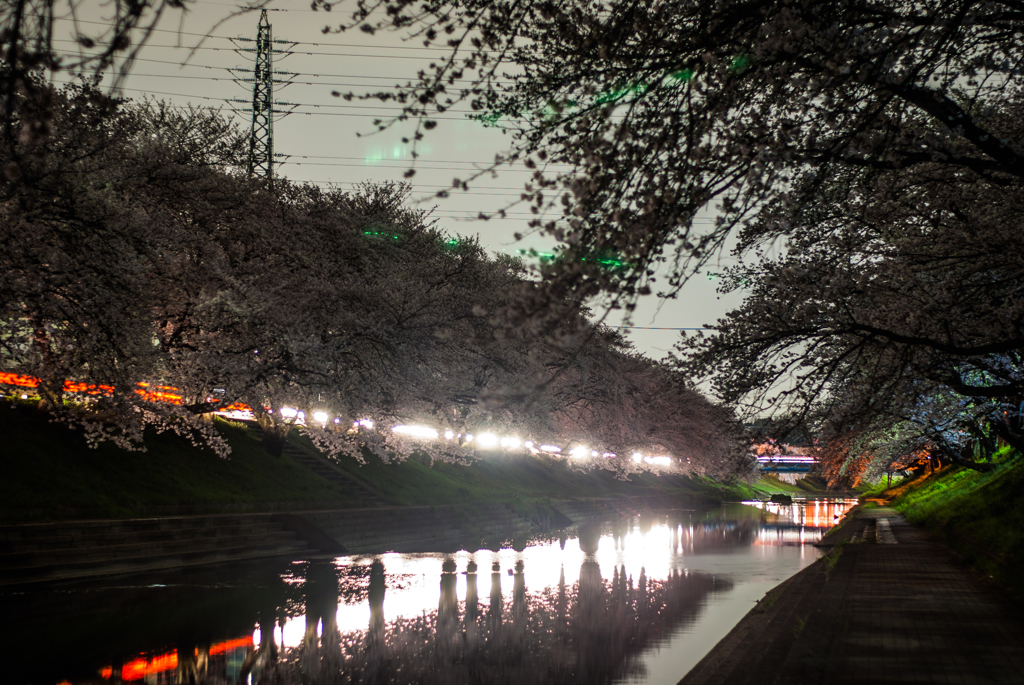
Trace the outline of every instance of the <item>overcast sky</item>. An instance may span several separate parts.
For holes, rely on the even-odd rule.
[[[415,128],[410,121],[378,134],[371,121],[398,112],[375,101],[348,101],[332,96],[332,91],[382,90],[411,79],[441,53],[394,33],[322,33],[325,26],[340,23],[340,12],[313,12],[306,1],[278,0],[269,5],[274,38],[296,42],[295,46],[276,44],[291,54],[275,56],[275,71],[296,73],[290,85],[276,90],[274,99],[298,104],[294,112],[274,124],[275,152],[285,155],[276,173],[292,180],[337,185],[348,190],[361,181],[401,180],[410,163],[411,149],[400,141]],[[242,109],[252,98],[252,83],[236,83],[235,76],[252,76],[232,68],[253,68],[254,52],[236,52],[236,47],[253,47],[251,43],[233,42],[230,37],[255,38],[260,12],[251,12],[229,18],[239,5],[227,2],[201,0],[178,23],[178,15],[167,15],[136,63],[122,93],[131,98],[151,97],[178,104]],[[527,233],[528,207],[511,207],[507,219],[475,220],[479,212],[492,212],[517,199],[530,171],[521,167],[502,170],[496,178],[484,177],[473,183],[469,192],[455,192],[447,199],[427,201],[444,231],[475,237],[490,251],[514,253],[520,249],[552,250],[555,241],[534,235],[516,243],[514,233]],[[426,199],[458,178],[465,179],[507,148],[509,136],[465,118],[464,112],[453,110],[437,117],[439,125],[421,145],[413,187],[416,199]],[[661,303],[651,296],[641,303],[632,325],[665,329],[698,327],[714,321],[740,302],[735,294],[719,299],[712,281],[704,274],[689,283],[678,300]],[[654,358],[662,358],[678,338],[677,330],[624,330],[639,350]],[[103,6],[98,3],[92,11],[80,15],[79,31],[98,39],[105,27]],[[73,27],[68,22],[55,31],[58,49],[75,50]],[[251,115],[240,113],[234,116],[248,130]],[[60,73],[56,81],[66,81],[69,76]],[[621,324],[621,315],[607,322]]]

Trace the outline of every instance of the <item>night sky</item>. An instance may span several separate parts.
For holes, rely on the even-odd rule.
[[[425,49],[419,40],[403,40],[403,33],[322,33],[325,25],[341,23],[344,5],[330,13],[312,11],[307,2],[280,0],[269,5],[274,38],[297,43],[276,45],[292,54],[275,56],[275,71],[295,72],[290,86],[275,86],[275,100],[298,104],[293,113],[275,122],[275,152],[285,155],[276,173],[292,180],[336,185],[348,190],[361,181],[401,180],[411,161],[411,147],[400,140],[411,135],[416,124],[408,121],[376,134],[373,119],[398,113],[398,105],[369,101],[346,101],[331,92],[375,92],[409,80],[444,52],[439,48]],[[489,251],[514,253],[520,249],[552,250],[555,241],[536,234],[516,243],[514,233],[528,233],[529,210],[524,204],[508,208],[508,218],[485,221],[476,218],[481,211],[492,212],[516,201],[530,171],[523,167],[503,169],[495,179],[488,174],[472,183],[468,192],[453,192],[448,199],[431,198],[435,192],[451,187],[455,178],[465,180],[505,149],[510,138],[501,131],[464,118],[469,106],[464,104],[437,117],[438,125],[421,144],[413,185],[414,197],[433,212],[445,232],[477,237]],[[234,50],[254,47],[253,42],[232,42],[231,37],[255,38],[259,12],[231,16],[238,8],[232,3],[202,1],[179,21],[180,13],[165,16],[126,80],[123,96],[135,99],[150,97],[181,105],[243,109],[252,97],[251,84],[235,83],[235,77],[252,77],[251,73],[232,71],[234,67],[252,69],[254,53]],[[638,327],[687,328],[713,322],[741,300],[735,293],[719,300],[714,283],[703,272],[689,283],[678,299],[662,303],[652,296],[642,301],[632,323]],[[627,337],[646,355],[660,359],[672,346],[678,334],[675,330],[628,330]],[[105,27],[103,6],[97,2],[80,13],[79,32],[99,39]],[[56,28],[56,48],[74,52],[74,28],[69,22]],[[249,114],[239,113],[234,116],[248,130]],[[621,314],[613,313],[606,323],[621,324]],[[67,82],[69,75],[61,72],[54,81]],[[697,222],[712,221],[710,212]]]

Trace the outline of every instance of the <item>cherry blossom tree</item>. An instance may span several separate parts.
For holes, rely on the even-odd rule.
[[[7,176],[0,193],[3,221],[0,287],[5,305],[0,340],[3,367],[40,378],[41,406],[60,418],[71,419],[62,397],[67,382],[82,388],[107,415],[121,418],[110,426],[79,416],[94,428],[93,435],[112,437],[127,446],[141,439],[142,426],[151,423],[203,435],[222,452],[225,446],[214,433],[174,407],[153,405],[135,384],[159,378],[165,371],[161,351],[154,341],[151,313],[157,302],[165,299],[168,260],[191,245],[187,215],[200,209],[187,200],[209,196],[222,178],[231,143],[221,120],[200,110],[167,118],[165,108],[131,107],[105,97],[91,86],[78,86],[50,92],[50,135],[17,141],[5,160],[18,162],[16,172]],[[214,128],[206,140],[218,140],[216,146],[199,155],[200,139],[184,140],[187,122],[195,129]]]
[[[1001,104],[1019,97],[1022,21],[1014,2],[830,3],[671,1],[653,3],[541,0],[507,3],[455,0],[422,5],[411,0],[355,0],[347,21],[327,28],[403,31],[420,43],[450,50],[406,88],[361,96],[395,101],[404,108],[396,120],[419,119],[418,140],[437,124],[432,115],[468,106],[485,123],[500,124],[512,134],[510,148],[494,164],[523,164],[536,171],[523,190],[534,210],[563,218],[533,225],[563,241],[570,256],[548,270],[552,297],[571,292],[581,296],[609,288],[628,300],[651,289],[670,295],[723,244],[732,230],[756,219],[767,203],[773,205],[775,232],[785,235],[791,215],[830,181],[832,168],[884,170],[930,165],[991,179],[1021,176],[1021,142]],[[584,258],[606,252],[616,252],[629,267],[618,272],[596,268]],[[698,212],[714,203],[718,220],[708,229],[693,223]],[[659,265],[665,287],[654,284]]]
[[[53,129],[44,139],[18,142],[22,175],[9,179],[0,202],[5,217],[0,283],[6,301],[0,343],[2,368],[40,377],[43,406],[58,418],[87,425],[92,439],[139,445],[146,426],[177,430],[226,453],[226,445],[200,416],[231,400],[252,406],[269,448],[278,453],[296,424],[327,452],[362,458],[366,449],[386,459],[403,458],[417,450],[437,459],[466,460],[475,455],[467,444],[413,442],[389,429],[400,423],[424,423],[463,434],[485,430],[511,431],[543,441],[586,440],[602,450],[655,449],[672,453],[683,470],[720,473],[749,466],[737,454],[729,416],[687,387],[678,374],[630,352],[620,337],[592,326],[580,304],[568,302],[560,328],[543,331],[509,327],[503,315],[521,295],[540,288],[517,258],[488,256],[475,240],[449,236],[436,227],[428,212],[408,206],[408,184],[367,185],[350,194],[280,181],[271,189],[243,173],[244,139],[226,120],[210,112],[172,110],[158,103],[113,101],[86,84],[54,92]],[[93,390],[85,401],[65,402],[62,392],[68,382]],[[154,403],[153,387],[173,386],[181,404]],[[599,462],[624,474],[642,467],[623,459]],[[376,425],[352,428],[367,417]]]

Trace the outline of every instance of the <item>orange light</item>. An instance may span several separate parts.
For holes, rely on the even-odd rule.
[[[235,402],[223,408],[222,411],[251,411],[251,407],[244,403],[239,402]]]
[[[112,666],[108,666],[101,668],[100,673],[101,677],[105,679],[111,679],[113,672]]]
[[[103,385],[92,385],[81,382],[65,381],[64,388],[64,392],[84,392],[91,395],[102,394],[111,395],[115,389],[111,386]]]
[[[254,643],[251,635],[244,637],[214,644],[209,649],[208,654],[212,656],[236,649],[246,647],[252,647]]]
[[[122,668],[121,675],[122,680],[129,681],[142,679],[147,675],[153,674],[177,668],[178,662],[178,657],[176,652],[155,656],[151,661],[144,658],[137,659],[125,664]]]
[[[182,404],[182,396],[174,393],[158,391],[135,390],[136,393],[142,396],[145,400],[155,402],[163,402],[178,405]]]
[[[39,379],[29,376],[10,373],[0,373],[0,383],[25,387],[37,387],[39,383]]]

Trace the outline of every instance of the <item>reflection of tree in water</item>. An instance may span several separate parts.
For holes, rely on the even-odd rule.
[[[748,547],[756,537],[760,527],[760,522],[748,518],[736,520],[711,520],[697,523],[689,527],[682,528],[680,535],[680,542],[684,550],[698,552],[704,550],[725,548]]]
[[[528,591],[526,570],[520,560],[513,570],[512,603],[505,602],[501,592],[501,568],[492,568],[488,606],[481,607],[479,584],[486,582],[473,563],[466,571],[467,589],[465,603],[457,600],[454,562],[443,565],[437,611],[413,618],[400,618],[386,624],[384,618],[384,567],[374,561],[370,584],[370,623],[367,630],[342,635],[324,618],[337,601],[322,593],[330,582],[309,582],[306,627],[322,623],[319,639],[308,631],[302,646],[282,651],[277,661],[253,672],[255,685],[304,683],[310,685],[366,683],[604,683],[639,669],[636,657],[644,648],[653,645],[681,621],[695,616],[709,592],[728,590],[730,583],[703,575],[674,572],[664,581],[648,580],[643,572],[635,579],[618,566],[606,581],[597,563],[589,558],[581,566],[579,583],[567,587],[563,570],[558,586],[532,593]]]

